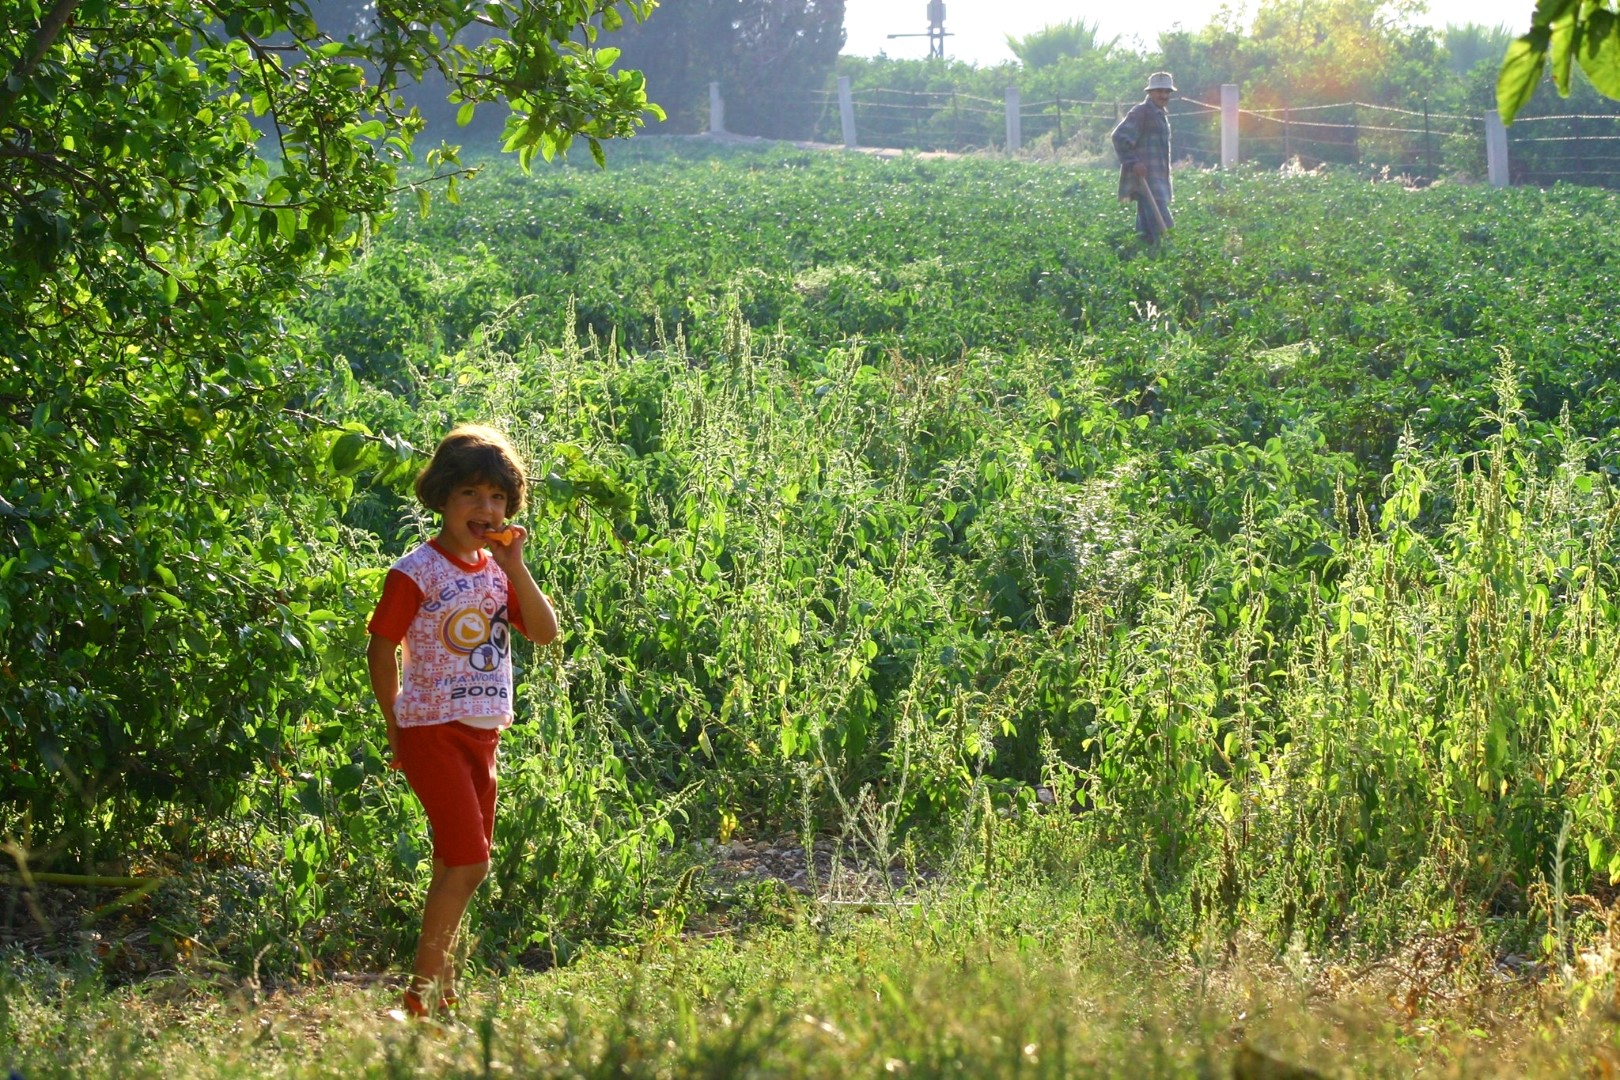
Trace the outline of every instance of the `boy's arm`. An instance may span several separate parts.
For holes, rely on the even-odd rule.
[[[546,645],[555,640],[559,633],[559,624],[552,604],[536,583],[522,556],[524,543],[529,533],[523,526],[511,525],[507,527],[512,535],[511,540],[494,542],[489,545],[490,554],[508,577],[521,616],[524,635],[537,645]]]
[[[371,686],[381,712],[386,722],[386,735],[391,752],[397,757],[397,744],[398,728],[395,707],[399,692],[400,670],[396,643],[372,633],[369,640],[367,652],[367,665]]]
[[[517,599],[526,636],[537,645],[546,645],[555,640],[559,633],[559,625],[555,611],[549,599],[541,590],[525,564],[517,560],[516,567],[507,569],[508,576]]]

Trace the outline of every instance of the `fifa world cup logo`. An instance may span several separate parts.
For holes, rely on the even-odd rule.
[[[442,641],[451,652],[468,657],[468,663],[474,670],[485,673],[494,672],[509,650],[509,633],[506,607],[487,599],[483,605],[455,610],[446,617],[442,625]]]

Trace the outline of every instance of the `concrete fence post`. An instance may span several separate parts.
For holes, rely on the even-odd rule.
[[[851,76],[840,76],[838,80],[838,91],[843,143],[846,148],[855,149],[858,145],[853,102]]]
[[[1019,89],[1015,86],[1008,86],[1005,93],[1006,111],[1006,148],[1009,155],[1016,153],[1021,147],[1021,105]]]
[[[1239,88],[1237,84],[1221,84],[1221,166],[1223,170],[1230,170],[1238,164],[1239,158]]]
[[[710,134],[721,134],[725,133],[724,116],[724,103],[721,93],[719,81],[709,83],[710,98],[709,119],[709,126],[708,130]]]
[[[1489,184],[1494,187],[1506,187],[1509,183],[1509,165],[1507,131],[1496,109],[1488,109],[1485,116],[1486,134],[1487,168]]]

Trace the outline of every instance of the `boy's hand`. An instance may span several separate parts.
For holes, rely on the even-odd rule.
[[[509,573],[522,563],[522,545],[528,534],[523,526],[508,524],[501,529],[485,532],[482,537],[487,543],[491,554],[499,566]]]

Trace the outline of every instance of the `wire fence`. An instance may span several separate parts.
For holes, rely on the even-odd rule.
[[[1561,180],[1620,188],[1620,127],[1615,117],[1606,115],[1572,114],[1522,117],[1510,129],[1510,178],[1513,183],[1545,185]]]
[[[1240,111],[1240,139],[1245,159],[1261,163],[1297,162],[1306,168],[1322,164],[1351,165],[1430,181],[1445,173],[1464,172],[1481,176],[1485,171],[1485,118],[1354,102],[1329,105]]]
[[[1486,117],[1356,102],[1238,110],[1238,161],[1266,167],[1331,165],[1426,182],[1445,176],[1486,176]],[[862,146],[924,151],[1006,151],[1010,134],[1023,151],[1112,158],[1110,131],[1135,102],[1058,98],[1009,102],[956,91],[864,88],[851,92],[856,140]],[[1508,131],[1510,183],[1541,185],[1564,181],[1620,188],[1620,115],[1575,114],[1520,117]],[[838,91],[828,90],[790,97],[755,96],[738,126],[728,105],[728,129],[742,133],[839,143],[845,140]],[[1221,164],[1221,110],[1218,104],[1181,97],[1170,102],[1174,158],[1204,168]],[[779,121],[792,116],[792,131],[782,131]]]

